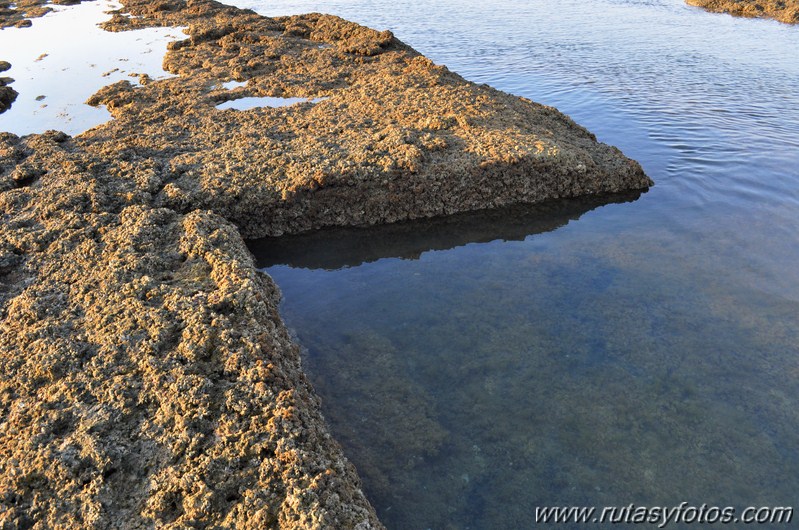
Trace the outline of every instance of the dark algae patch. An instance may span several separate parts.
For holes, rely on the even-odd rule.
[[[381,528],[374,511],[361,490],[358,475],[328,431],[315,394],[301,368],[299,352],[278,314],[279,291],[269,277],[257,271],[242,238],[304,232],[324,227],[375,224],[561,198],[645,189],[652,184],[639,165],[554,109],[468,81],[422,56],[392,36],[326,14],[270,18],[210,1],[126,2],[104,27],[115,32],[143,26],[185,26],[187,38],[171,45],[163,66],[178,77],[148,81],[139,87],[123,81],[100,90],[89,103],[107,106],[115,119],[74,138],[55,130],[22,137],[0,132],[0,526],[7,528]],[[216,109],[220,101],[253,96],[327,98],[319,102],[244,111]],[[247,83],[233,91],[219,86],[230,79]]]

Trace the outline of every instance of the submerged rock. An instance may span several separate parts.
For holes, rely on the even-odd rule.
[[[256,270],[242,237],[301,232],[327,226],[373,224],[555,198],[645,188],[652,183],[638,165],[554,109],[471,83],[425,58],[392,36],[332,16],[316,14],[271,19],[206,0],[148,2],[132,0],[106,24],[111,31],[150,25],[188,26],[188,38],[172,45],[163,64],[179,77],[151,81],[139,88],[122,81],[99,91],[89,102],[106,105],[116,119],[74,138],[55,131],[24,137],[0,133],[0,443],[0,526],[43,528],[380,528],[380,524],[361,490],[356,472],[327,431],[316,397],[301,369],[299,354],[278,314],[278,287]],[[216,109],[218,102],[245,96],[327,98],[316,103],[241,111]],[[219,86],[230,79],[248,83],[232,92]]]
[[[799,23],[799,0],[685,0],[688,4],[701,7],[710,11],[728,13],[735,16],[772,18],[784,23],[795,24]]]

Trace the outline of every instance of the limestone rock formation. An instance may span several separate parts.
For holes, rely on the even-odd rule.
[[[278,291],[269,278],[257,272],[235,226],[206,210],[183,215],[167,209],[125,204],[114,178],[85,170],[71,155],[74,140],[51,134],[19,140],[5,135],[0,150],[22,160],[11,172],[12,189],[0,194],[4,218],[0,243],[0,528],[372,528],[381,527],[361,491],[356,473],[327,432],[316,398],[302,372],[297,347],[292,344],[277,314]],[[32,150],[47,160],[42,167]]]
[[[799,23],[799,0],[685,0],[688,4],[701,7],[710,11],[728,13],[735,16],[772,18],[784,23],[795,24]]]
[[[270,19],[208,0],[126,0],[105,26],[111,31],[154,25],[187,26],[187,39],[173,44],[163,63],[178,76],[134,86],[124,81],[104,88],[89,101],[107,106],[115,119],[74,138],[55,131],[24,137],[0,133],[0,525],[4,528],[381,528],[360,487],[357,474],[325,427],[314,392],[302,372],[299,354],[278,315],[279,289],[256,269],[242,238],[300,232],[331,225],[373,224],[546,199],[646,188],[652,183],[637,164],[552,108],[468,82],[384,33],[322,14]],[[245,96],[324,98],[321,102],[242,111],[217,109],[217,103]],[[248,84],[231,91],[220,85],[231,78]]]

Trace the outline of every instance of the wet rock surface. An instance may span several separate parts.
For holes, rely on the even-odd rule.
[[[0,80],[0,113],[1,113],[8,109],[15,100],[18,94],[14,89],[9,86],[3,84],[2,78]]]
[[[5,76],[0,76],[0,113],[1,113],[8,109],[19,94],[9,86],[13,81],[13,79]],[[0,73],[9,70],[11,66],[7,61],[0,61]]]
[[[55,131],[24,137],[0,133],[0,516],[3,528],[273,528],[369,528],[381,526],[361,490],[357,474],[327,430],[316,398],[301,369],[299,354],[278,315],[279,290],[269,278],[257,272],[242,237],[297,233],[322,227],[374,224],[547,199],[647,188],[651,183],[639,166],[552,108],[470,83],[423,57],[391,36],[331,16],[315,14],[272,19],[209,1],[132,1],[112,15],[105,29],[117,31],[150,25],[186,26],[188,39],[172,44],[163,64],[179,77],[151,81],[137,88],[125,81],[103,88],[89,101],[107,106],[115,119],[74,138]],[[245,96],[328,98],[321,102],[241,111],[216,109],[217,103]],[[226,91],[221,82],[246,81],[246,86]]]
[[[759,17],[772,18],[784,23],[795,24],[799,23],[799,0],[686,0],[687,4],[698,6],[711,11],[728,13],[732,15],[746,17]]]

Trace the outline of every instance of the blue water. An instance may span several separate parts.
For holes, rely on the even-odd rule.
[[[284,293],[283,316],[307,351],[304,361],[333,432],[363,477],[365,491],[389,528],[531,528],[537,505],[712,505],[727,506],[794,505],[799,485],[799,228],[799,27],[706,13],[676,0],[488,1],[240,1],[236,3],[269,15],[327,11],[393,33],[428,56],[469,78],[556,107],[641,163],[657,185],[642,196],[579,201],[372,230],[335,230],[308,237],[254,243],[252,248]]]

